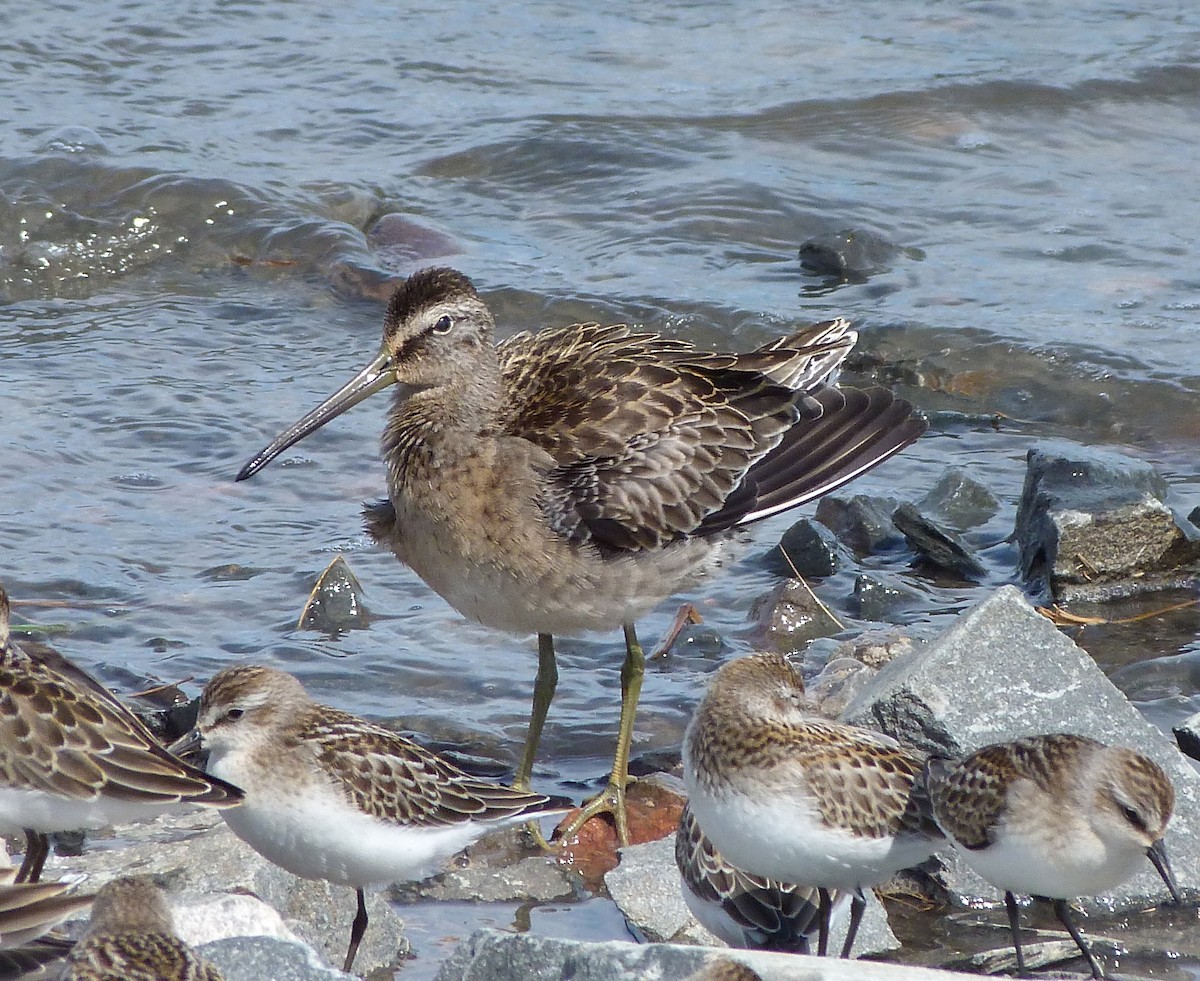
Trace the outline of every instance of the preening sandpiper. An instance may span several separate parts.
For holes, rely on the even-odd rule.
[[[792,953],[809,954],[812,940],[819,939],[820,915],[818,889],[745,872],[729,863],[702,831],[689,806],[685,805],[681,814],[676,840],[675,857],[680,874],[685,903],[701,925],[732,947]],[[840,892],[830,896],[835,916],[848,905],[850,896]]]
[[[852,892],[850,922],[842,956],[849,956],[866,901],[862,890],[924,861],[945,843],[918,784],[925,757],[881,733],[820,718],[807,704],[801,677],[787,658],[774,654],[755,654],[726,663],[716,672],[689,725],[684,744],[684,776],[691,810],[704,832],[729,863],[754,874],[820,887],[822,949],[828,934],[831,889]]]

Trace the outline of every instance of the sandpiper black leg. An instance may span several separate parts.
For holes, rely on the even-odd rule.
[[[1104,979],[1104,971],[1071,918],[1068,901],[1061,899],[1054,899],[1051,906],[1059,920],[1067,930],[1086,958],[1091,968],[1093,979]]]
[[[866,899],[861,887],[857,887],[851,899],[850,917],[846,937],[841,954],[842,959],[849,958],[864,912],[866,904]]]
[[[49,851],[49,841],[47,835],[30,829],[25,829],[26,845],[25,854],[15,880],[18,883],[38,883]]]
[[[1023,978],[1027,976],[1020,939],[1019,908],[1013,892],[1005,891],[1005,904],[1008,915],[1010,929],[1012,936],[1018,972],[1018,976]]]
[[[819,911],[818,932],[818,956],[827,956],[830,929],[831,909],[831,897],[829,891],[824,888],[818,888],[818,907]]]
[[[343,969],[343,973],[350,973],[361,940],[368,924],[368,916],[365,905],[364,890],[360,887],[357,891],[357,912],[352,926],[350,942],[345,963]]]

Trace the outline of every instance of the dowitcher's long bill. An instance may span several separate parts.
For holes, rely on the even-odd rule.
[[[832,889],[851,891],[850,923],[841,956],[849,956],[865,904],[863,890],[925,860],[944,844],[918,784],[925,758],[879,732],[820,719],[807,705],[801,678],[784,656],[757,654],[728,662],[717,671],[686,732],[683,759],[689,806],[704,833],[730,864],[752,874],[820,887],[821,947],[826,947]]]
[[[912,442],[926,427],[911,405],[883,389],[841,389],[829,380],[857,339],[844,319],[821,323],[742,355],[698,351],[689,342],[592,323],[516,335],[495,346],[493,316],[465,275],[438,267],[417,272],[396,290],[386,311],[381,352],[356,378],[249,461],[238,476],[249,477],[286,448],[375,391],[397,386],[382,440],[389,499],[366,508],[366,528],[463,615],[503,630],[539,633],[539,665],[529,737],[516,779],[526,788],[541,728],[557,680],[552,635],[622,627],[627,641],[620,732],[609,788],[577,816],[575,826],[597,811],[613,809],[622,841],[629,840],[623,811],[629,744],[644,665],[634,621],[711,566],[732,529],[813,499],[867,471]]]
[[[1095,978],[1104,977],[1101,967],[1070,916],[1068,900],[1105,893],[1123,883],[1150,859],[1176,903],[1180,898],[1162,839],[1174,807],[1174,788],[1163,770],[1149,758],[1124,747],[1111,747],[1084,736],[1058,733],[1030,737],[988,746],[957,762],[939,758],[928,761],[925,779],[936,820],[969,866],[1004,893],[1020,975],[1025,976],[1015,893],[1051,898],[1055,913],[1085,956]]]
[[[218,672],[204,689],[195,730],[172,747],[177,750],[198,741],[209,751],[208,771],[245,788],[244,804],[222,814],[232,831],[267,859],[298,876],[349,885],[356,889],[358,906],[344,969],[349,973],[368,920],[363,890],[369,885],[422,879],[440,870],[446,860],[492,829],[565,812],[571,802],[519,790],[469,775],[442,758],[394,732],[312,700],[295,677],[267,666],[238,665]]]
[[[9,639],[9,599],[0,587],[0,833],[25,832],[28,845],[18,881],[37,882],[48,851],[47,832],[101,827],[159,814],[183,805],[235,806],[241,799],[241,791],[172,756],[115,696],[77,666],[49,649],[25,650]]]

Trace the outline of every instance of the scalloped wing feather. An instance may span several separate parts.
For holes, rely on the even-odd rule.
[[[528,793],[472,776],[410,740],[383,727],[364,723],[359,719],[322,706],[322,716],[305,728],[298,739],[313,746],[317,760],[331,781],[364,813],[382,820],[421,827],[445,827],[469,821],[500,821],[550,810],[551,799],[543,795]]]
[[[552,527],[569,540],[616,549],[654,549],[706,528],[703,522],[735,501],[751,505],[755,495],[736,495],[751,468],[770,453],[798,419],[819,417],[824,407],[806,393],[819,388],[852,347],[855,338],[845,321],[831,321],[775,341],[749,354],[713,354],[697,351],[687,342],[634,332],[625,326],[588,324],[515,336],[497,346],[512,409],[504,422],[506,431],[546,450],[558,465],[545,472],[540,503]]]

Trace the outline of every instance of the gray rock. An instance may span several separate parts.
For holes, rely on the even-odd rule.
[[[1014,529],[1023,573],[1030,580],[1044,584],[1059,601],[1093,601],[1184,585],[1200,578],[1200,544],[1189,541],[1164,502],[1166,483],[1147,463],[1120,454],[1053,440],[1029,449],[1025,482]]]
[[[942,527],[911,504],[904,503],[893,513],[893,522],[915,552],[926,561],[965,579],[982,579],[985,574],[985,569],[972,548],[961,536],[947,528]]]
[[[523,859],[512,865],[496,867],[483,865],[451,869],[426,882],[395,887],[394,894],[405,899],[431,899],[445,901],[507,902],[516,901],[550,902],[574,897],[578,890],[571,874],[548,857],[539,855]]]
[[[844,629],[821,604],[802,579],[789,579],[779,584],[766,595],[754,603],[750,615],[755,625],[753,629],[755,641],[762,649],[786,654],[801,651],[815,638],[829,636]]]
[[[1024,735],[1062,731],[1078,733],[1145,753],[1163,766],[1176,787],[1176,811],[1165,839],[1180,887],[1194,895],[1200,887],[1200,776],[1166,736],[1149,723],[1104,675],[1091,658],[1029,605],[1020,590],[1006,586],[960,616],[942,636],[885,666],[843,713],[844,721],[874,727],[925,749],[956,754]],[[1147,862],[1146,869],[1108,896],[1084,898],[1083,906],[1098,910],[1143,908],[1168,900],[1163,883]],[[995,903],[999,898],[995,889],[973,875],[949,852],[944,852],[945,882],[955,898],[965,903]]]
[[[634,931],[652,941],[671,941],[707,946],[727,947],[725,943],[704,929],[691,915],[683,899],[680,876],[674,860],[675,838],[673,834],[662,840],[622,848],[620,865],[605,876],[605,884],[611,896]],[[896,949],[901,945],[890,929],[884,908],[873,892],[867,892],[868,903],[855,945],[854,954],[858,957],[880,954]],[[844,915],[836,921],[831,932],[830,950],[839,951],[844,941],[847,923]]]
[[[96,888],[115,877],[128,874],[153,874],[169,893],[246,893],[258,898],[281,913],[289,929],[319,952],[329,963],[342,964],[355,911],[354,892],[348,887],[301,879],[272,864],[231,833],[214,811],[198,810],[122,827],[119,834],[132,844],[115,850],[90,850],[78,857],[52,859],[50,874],[85,873]],[[356,960],[356,969],[365,973],[395,964],[406,951],[403,923],[383,896],[374,893],[366,898],[370,921]],[[247,924],[247,933],[260,928]]]
[[[800,265],[808,272],[855,282],[865,282],[869,276],[886,271],[898,255],[920,260],[925,256],[920,249],[899,246],[878,233],[867,229],[850,228],[815,236],[805,241],[799,248]]]
[[[641,981],[682,981],[700,968],[719,958],[739,961],[754,969],[764,981],[949,981],[979,977],[904,965],[758,952],[725,950],[673,944],[637,944],[625,942],[592,943],[480,930],[463,943],[441,967],[434,981],[563,981],[611,981],[618,978],[635,978]]]
[[[899,503],[897,499],[871,496],[859,494],[848,497],[835,493],[820,498],[815,517],[860,556],[871,554],[903,545],[903,539],[892,522],[892,515]]]
[[[321,964],[315,958],[311,949],[299,943],[269,937],[243,936],[214,941],[200,946],[198,952],[220,970],[225,981],[340,981],[355,977]]]
[[[848,602],[848,608],[853,615],[861,619],[877,621],[886,621],[897,612],[920,604],[924,599],[921,594],[897,577],[874,573],[862,573],[855,577],[854,587]]]
[[[821,523],[805,518],[795,523],[784,532],[779,543],[768,552],[768,559],[773,569],[786,576],[802,576],[808,578],[822,578],[835,574],[841,563],[841,547],[835,535]]]
[[[952,467],[947,469],[935,484],[917,504],[923,513],[935,515],[959,532],[984,524],[999,511],[999,502],[989,489],[968,475],[962,468]]]

